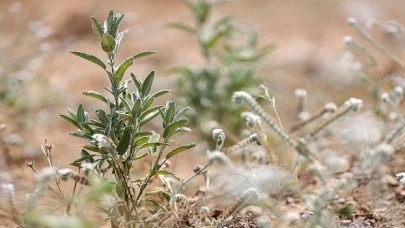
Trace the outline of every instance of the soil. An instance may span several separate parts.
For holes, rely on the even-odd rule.
[[[12,146],[1,146],[0,173],[0,182],[10,182],[15,184],[20,204],[24,201],[24,196],[32,186],[36,175],[24,165],[24,160],[29,158],[35,160],[37,170],[47,165],[40,148],[45,139],[54,145],[53,159],[58,167],[68,167],[73,158],[79,157],[81,140],[67,135],[73,128],[58,117],[58,113],[66,113],[66,107],[77,107],[79,103],[89,107],[95,106],[91,100],[81,94],[83,90],[102,91],[109,81],[97,67],[69,54],[68,49],[80,50],[99,56],[103,55],[91,30],[90,15],[103,19],[110,9],[127,14],[121,27],[130,29],[119,54],[119,62],[131,54],[146,50],[157,50],[156,54],[136,62],[130,70],[143,78],[152,70],[158,71],[154,90],[169,88],[175,92],[175,76],[168,74],[167,70],[175,66],[190,66],[202,64],[202,59],[195,41],[188,35],[166,27],[169,22],[192,21],[190,13],[180,0],[159,0],[83,1],[75,0],[65,1],[39,0],[21,1],[21,9],[16,8],[15,1],[3,0],[0,4],[0,19],[2,23],[0,46],[0,69],[6,69],[15,55],[19,57],[11,75],[21,69],[31,72],[32,78],[28,86],[24,87],[14,108],[0,103],[0,124],[6,124],[2,135],[4,145],[10,145],[10,139],[16,140]],[[380,1],[296,0],[238,0],[219,5],[212,14],[213,19],[232,14],[244,28],[258,30],[262,44],[275,43],[277,48],[262,62],[258,75],[276,97],[278,110],[285,127],[294,119],[295,103],[293,93],[296,88],[305,88],[309,93],[308,109],[315,110],[327,102],[341,102],[352,96],[370,101],[369,95],[364,88],[340,71],[339,61],[348,48],[343,41],[343,36],[350,35],[356,40],[362,40],[346,22],[347,17],[356,17],[361,25],[365,25],[369,17],[387,20],[405,21],[403,12],[405,2],[392,0]],[[404,204],[405,190],[391,178],[397,173],[405,170],[405,161],[403,153],[398,153],[387,164],[381,178],[386,182],[381,188],[379,198],[373,199],[375,191],[368,191],[373,185],[369,179],[360,185],[347,200],[354,202],[360,209],[349,218],[339,218],[343,227],[405,227]],[[176,161],[175,170],[180,178],[189,177],[195,164],[205,164],[205,145],[195,134],[189,134],[177,140],[199,143],[199,149],[179,156]],[[402,48],[405,44],[403,35],[395,36],[388,34],[377,28],[373,28],[369,31],[374,37],[400,57],[405,58]],[[382,78],[397,71],[397,67],[382,55],[374,52],[377,58]],[[33,32],[21,33],[36,21],[40,21],[51,31],[48,37],[38,38]],[[40,46],[44,48],[49,45],[50,50],[27,59],[20,57]],[[233,228],[237,224],[248,224],[244,227],[256,227],[249,217],[235,217]],[[2,55],[2,51],[18,38],[22,40],[17,44]],[[168,99],[176,99],[175,93],[157,102],[163,103]],[[160,123],[154,123],[149,127],[158,129]],[[355,59],[362,61],[361,52]],[[95,212],[94,217],[100,218]],[[19,12],[12,13],[13,9]]]

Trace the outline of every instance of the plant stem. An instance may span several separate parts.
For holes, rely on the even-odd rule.
[[[209,167],[213,162],[211,161],[197,172],[196,172],[191,176],[185,180],[181,182],[180,186],[177,189],[174,193],[173,198],[172,196],[172,201],[174,198],[186,184],[194,178],[199,175]]]

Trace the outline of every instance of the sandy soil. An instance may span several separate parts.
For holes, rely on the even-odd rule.
[[[101,91],[107,82],[107,78],[94,66],[67,53],[68,49],[85,51],[99,56],[103,55],[96,44],[96,38],[90,30],[91,24],[89,17],[93,15],[100,19],[105,17],[109,9],[126,14],[122,28],[129,28],[130,32],[126,38],[119,56],[120,61],[131,54],[145,50],[158,50],[156,55],[138,61],[130,70],[143,78],[151,70],[157,70],[157,81],[153,89],[169,88],[174,90],[175,77],[164,72],[171,67],[182,65],[197,65],[203,63],[194,39],[182,33],[165,27],[167,23],[182,21],[191,21],[191,17],[185,6],[178,0],[159,0],[83,1],[75,0],[67,1],[39,0],[21,1],[21,9],[16,13],[8,12],[14,1],[4,0],[0,3],[0,19],[3,23],[0,33],[0,51],[17,37],[20,31],[28,27],[31,22],[39,20],[51,31],[48,37],[42,38],[39,42],[28,39],[35,36],[24,34],[19,53],[34,47],[30,45],[49,44],[52,54],[45,53],[27,61],[27,66],[21,62],[22,69],[43,62],[33,74],[46,82],[46,88],[41,88],[37,83],[25,90],[20,102],[27,102],[31,104],[22,117],[20,112],[13,110],[0,111],[0,122],[7,125],[6,138],[15,135],[21,136],[21,142],[11,148],[12,163],[0,159],[0,181],[10,181],[16,184],[17,188],[32,184],[33,174],[20,162],[26,158],[32,158],[36,160],[38,168],[46,165],[41,153],[40,146],[46,139],[55,145],[54,158],[58,166],[66,167],[73,158],[80,155],[77,145],[84,142],[66,134],[73,129],[58,118],[57,114],[66,112],[66,107],[75,107],[81,103],[89,107],[93,105],[92,101],[81,94],[82,90],[92,90]],[[259,30],[262,44],[274,42],[278,48],[265,59],[258,74],[277,97],[279,110],[284,124],[288,126],[294,109],[293,90],[299,87],[309,90],[309,107],[315,109],[321,104],[331,101],[340,102],[352,95],[362,98],[368,96],[359,86],[339,72],[339,61],[347,48],[341,39],[347,34],[359,39],[353,29],[345,23],[347,17],[356,17],[363,26],[369,17],[402,21],[405,20],[403,12],[405,2],[393,0],[379,1],[367,1],[309,0],[305,1],[287,0],[238,0],[218,6],[213,15],[214,19],[227,14],[236,15],[238,22],[248,29]],[[176,168],[182,178],[192,173],[189,160],[196,163],[204,163],[204,156],[195,151],[178,157]],[[403,39],[386,35],[378,29],[372,29],[371,33],[395,53],[399,56],[405,57],[402,48],[405,44]],[[395,68],[389,60],[377,54],[383,76],[391,73]],[[0,56],[0,67],[8,64],[8,56]],[[190,141],[198,141],[197,137],[190,135]]]

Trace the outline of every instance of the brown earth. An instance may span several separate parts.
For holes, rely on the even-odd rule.
[[[84,142],[66,134],[73,129],[60,119],[57,114],[66,112],[66,107],[76,107],[81,103],[88,107],[93,106],[92,101],[81,94],[83,90],[102,91],[107,82],[107,77],[96,67],[69,54],[68,49],[79,50],[102,56],[95,37],[91,31],[89,16],[93,15],[100,19],[104,18],[110,9],[126,14],[122,28],[129,28],[130,32],[122,44],[123,48],[119,54],[119,61],[131,54],[145,50],[157,50],[157,54],[138,61],[130,70],[143,78],[151,70],[157,70],[157,83],[153,86],[155,90],[166,88],[175,90],[175,77],[164,72],[171,67],[197,65],[202,63],[198,48],[194,40],[185,34],[166,27],[168,23],[182,21],[191,21],[190,13],[180,0],[96,1],[64,1],[38,0],[22,1],[22,9],[14,14],[7,11],[14,1],[2,0],[0,4],[0,18],[2,22],[0,46],[0,64],[4,69],[15,55],[27,52],[39,44],[50,44],[51,54],[44,53],[19,63],[19,68],[28,70],[43,83],[35,81],[23,91],[18,103],[27,103],[24,109],[8,109],[0,112],[0,124],[6,124],[7,130],[3,137],[8,138],[13,135],[21,135],[21,142],[1,153],[12,155],[8,160],[4,154],[0,160],[0,182],[13,182],[22,196],[25,192],[21,188],[32,185],[33,173],[21,163],[26,158],[33,158],[37,162],[36,167],[40,168],[46,165],[41,153],[40,146],[46,138],[50,143],[55,144],[54,159],[59,167],[67,167],[70,162],[79,155],[78,145]],[[340,73],[338,62],[344,52],[348,49],[342,40],[345,35],[352,35],[357,40],[361,40],[346,22],[346,17],[356,17],[363,26],[369,17],[405,22],[403,11],[405,2],[393,0],[383,1],[367,1],[309,0],[305,1],[287,0],[238,0],[218,6],[214,12],[213,19],[229,14],[236,15],[238,23],[247,28],[259,31],[262,44],[274,42],[277,47],[264,61],[258,74],[276,96],[278,108],[283,122],[286,126],[291,126],[295,105],[292,91],[297,88],[306,88],[309,92],[309,108],[313,110],[327,102],[333,101],[339,103],[352,95],[366,100],[368,95],[362,87]],[[176,169],[182,179],[192,173],[190,164],[205,163],[205,154],[195,151],[179,156],[176,163]],[[379,29],[372,28],[371,34],[397,55],[405,58],[404,52],[400,50],[404,45],[403,37],[393,37],[385,34]],[[31,22],[39,20],[53,31],[50,36],[38,41],[31,33],[20,34]],[[377,54],[383,76],[395,71],[396,67],[383,56]],[[23,36],[15,51],[8,51],[6,56],[1,55],[1,51],[17,38]],[[391,173],[399,172],[404,163],[399,163]],[[198,141],[197,136],[187,136],[187,141]],[[35,66],[40,59],[42,63],[36,70]],[[176,96],[169,97],[175,100]]]

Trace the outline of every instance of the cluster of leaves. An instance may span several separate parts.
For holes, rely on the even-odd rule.
[[[262,47],[258,47],[258,35],[254,32],[245,32],[235,25],[235,21],[233,16],[226,16],[212,23],[208,21],[214,4],[206,0],[198,0],[196,1],[185,1],[187,6],[191,10],[195,22],[194,26],[184,23],[174,23],[169,26],[187,32],[196,38],[206,63],[202,66],[197,68],[181,67],[172,70],[175,74],[179,75],[178,84],[178,92],[188,105],[192,107],[189,113],[191,123],[195,124],[205,120],[215,120],[224,125],[229,126],[231,131],[241,128],[238,114],[241,110],[236,106],[229,103],[234,91],[243,90],[250,90],[257,87],[259,83],[254,76],[256,72],[259,61],[271,50],[273,46],[269,45]]]
[[[94,63],[104,70],[111,82],[111,87],[106,89],[114,99],[110,99],[102,93],[94,91],[84,91],[83,94],[105,103],[107,109],[94,109],[97,119],[91,119],[83,105],[79,105],[76,112],[69,108],[69,115],[59,115],[64,119],[79,129],[69,134],[88,140],[88,144],[84,145],[81,153],[82,157],[71,164],[77,166],[84,162],[91,163],[97,169],[102,169],[104,165],[111,169],[117,180],[111,193],[125,204],[120,208],[118,217],[125,218],[125,222],[142,222],[143,217],[139,214],[139,209],[146,201],[157,207],[162,206],[151,199],[146,198],[145,190],[150,184],[151,179],[158,175],[165,175],[176,176],[172,172],[162,170],[162,166],[169,158],[194,146],[194,144],[189,144],[178,147],[166,153],[166,149],[172,136],[180,132],[186,132],[191,131],[185,127],[188,121],[183,117],[188,108],[180,110],[174,102],[170,101],[163,105],[154,105],[154,100],[170,91],[168,90],[161,90],[151,94],[151,89],[154,79],[155,72],[153,71],[143,80],[131,73],[131,79],[123,80],[127,70],[137,58],[153,54],[152,51],[142,52],[129,57],[116,67],[115,64],[116,56],[122,39],[128,30],[119,32],[119,25],[125,15],[115,14],[111,11],[103,25],[95,18],[91,17],[93,24],[93,31],[100,39],[102,49],[108,54],[108,60],[105,62],[93,55],[76,51],[70,51],[71,53]],[[134,162],[145,158],[146,156],[151,160],[150,169],[143,178],[134,180],[130,179],[130,171],[135,167]],[[145,128],[146,124],[159,116],[163,119],[163,128],[161,134]],[[112,218],[112,226],[117,228],[122,221],[113,217],[112,209],[107,211]],[[131,83],[135,83],[136,90],[132,91],[127,87]],[[104,136],[105,141],[99,139]],[[138,187],[133,187],[133,182]]]

